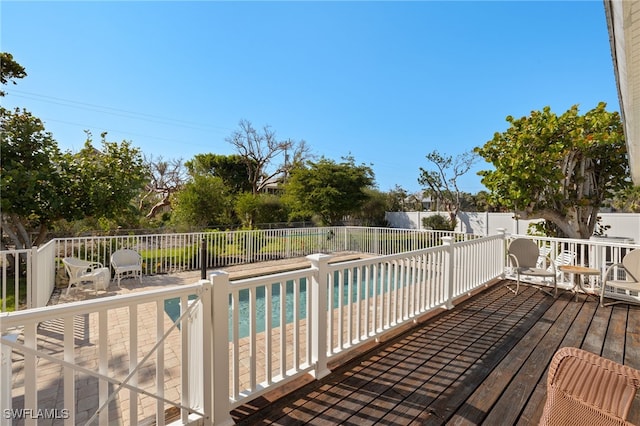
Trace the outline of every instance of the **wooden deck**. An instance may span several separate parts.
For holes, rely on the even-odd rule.
[[[564,346],[576,346],[640,370],[640,306],[618,305],[601,308],[595,298],[580,295],[578,301],[567,292],[554,299],[531,287],[526,287],[516,296],[499,283],[474,297],[334,369],[330,375],[319,381],[310,381],[297,390],[276,400],[268,395],[236,409],[232,414],[237,424],[338,424],[349,425],[382,424],[390,425],[445,424],[528,425],[537,424],[546,398],[546,381],[549,362],[557,349]],[[640,425],[640,397],[636,396],[630,420]]]

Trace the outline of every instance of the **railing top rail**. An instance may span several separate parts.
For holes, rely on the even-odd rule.
[[[315,270],[311,267],[305,267],[305,268],[259,276],[246,278],[235,280],[230,282],[230,287],[233,291],[253,288],[257,286],[273,284],[274,283],[298,279],[308,277]]]
[[[155,301],[159,299],[166,299],[179,296],[197,293],[201,290],[203,283],[209,283],[205,280],[192,284],[146,291],[123,295],[118,295],[95,299],[48,306],[26,310],[0,313],[0,331],[2,331],[31,322],[40,322],[54,318],[76,315],[103,310],[120,308],[128,305],[146,303]]]
[[[543,241],[563,243],[572,243],[596,246],[601,247],[605,246],[608,247],[633,248],[640,248],[640,243],[629,243],[613,241],[604,236],[602,240],[596,239],[584,239],[564,238],[540,236],[521,234],[513,234],[507,233],[507,239],[524,238]]]
[[[10,250],[2,250],[0,251],[0,255],[9,254],[13,255],[15,254],[19,254],[28,253],[32,251],[32,249],[12,249]]]

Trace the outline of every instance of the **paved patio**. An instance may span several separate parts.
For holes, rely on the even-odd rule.
[[[56,289],[49,304],[59,304],[151,290],[195,283],[201,278],[199,270],[166,275],[144,276],[141,282],[136,279],[124,279],[119,289],[113,280],[106,291],[95,292],[92,288],[73,289],[66,296],[66,287]],[[116,372],[121,380],[129,373],[129,307],[108,310],[108,331],[110,370]],[[89,370],[98,371],[98,313],[74,317],[75,353],[75,363]],[[38,406],[43,409],[67,409],[63,405],[63,366],[39,357],[37,363],[38,391]],[[174,329],[167,338],[164,347],[165,356],[164,369],[164,398],[180,403],[181,351],[181,339],[179,330]],[[229,273],[231,280],[308,267],[310,263],[306,258],[301,258],[219,268]],[[98,382],[96,378],[78,373],[76,384],[76,422],[82,423],[87,421],[99,407],[98,392]],[[156,303],[138,305],[137,319],[138,323],[138,360],[142,359],[156,343],[155,335],[157,310]],[[53,319],[40,324],[37,335],[39,348],[52,355],[62,357],[64,352],[63,344],[64,323],[62,319]],[[132,423],[129,417],[129,390],[121,390],[109,406],[109,424],[127,425]],[[24,381],[23,356],[14,352],[12,382],[13,408],[22,408],[24,404]],[[138,385],[151,393],[155,392],[156,365],[153,356],[141,368],[138,378]],[[155,415],[156,399],[138,394],[138,418],[152,420]],[[352,253],[337,255],[333,261],[344,261],[361,257]],[[279,328],[272,331],[272,343],[278,346],[280,337]],[[248,386],[249,374],[241,371],[241,388]],[[168,330],[173,324],[168,315],[164,315],[164,329]],[[240,353],[246,352],[248,338],[240,342]],[[257,347],[263,347],[264,333],[257,336]],[[48,424],[62,424],[64,420],[58,419]],[[287,332],[290,340],[293,329],[287,326]],[[262,366],[260,374],[266,370]],[[305,332],[303,323],[301,333]],[[115,389],[110,384],[110,391]],[[258,374],[258,382],[262,379]]]

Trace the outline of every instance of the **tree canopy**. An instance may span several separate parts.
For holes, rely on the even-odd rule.
[[[129,142],[115,143],[106,141],[103,133],[101,152],[93,147],[91,139],[87,139],[84,148],[78,153],[60,152],[57,143],[45,129],[41,120],[25,110],[17,109],[13,112],[4,110],[0,119],[0,148],[2,152],[0,171],[1,209],[2,229],[17,248],[26,248],[43,243],[47,231],[54,221],[62,219],[75,220],[91,216],[113,218],[128,208],[142,187],[147,174],[141,155]],[[36,233],[36,238],[32,241],[31,233]]]
[[[192,160],[186,162],[185,164],[191,176],[200,175],[209,175],[219,177],[231,193],[239,193],[252,191],[252,183],[250,177],[249,170],[258,167],[256,163],[237,154],[231,155],[221,155],[210,153],[205,154],[196,154]],[[246,164],[250,163],[249,168]]]
[[[298,167],[293,169],[285,185],[285,200],[295,218],[305,219],[317,215],[324,225],[336,225],[347,215],[358,212],[362,205],[368,198],[365,189],[374,185],[374,177],[372,169],[365,164],[357,165],[352,157],[344,158],[340,164],[324,157],[317,161],[307,161],[304,167]]]
[[[302,164],[308,155],[309,149],[305,141],[295,142],[291,140],[278,140],[275,131],[268,125],[263,126],[261,131],[255,129],[249,120],[240,120],[239,128],[226,140],[235,147],[236,151],[245,164],[252,193],[257,194],[269,183],[275,178],[285,178],[289,171],[298,164]]]
[[[201,227],[225,225],[229,224],[230,220],[227,207],[230,203],[230,197],[222,180],[220,177],[208,175],[195,175],[192,180],[188,182],[183,186],[182,190],[172,195],[173,214],[171,219],[174,224]]]
[[[436,198],[439,203],[444,206],[449,214],[449,220],[452,227],[455,227],[457,214],[460,210],[462,202],[461,193],[458,184],[458,179],[469,171],[472,166],[477,159],[477,155],[472,152],[466,152],[454,157],[450,155],[442,155],[436,150],[426,155],[426,158],[436,169],[426,169],[420,168],[420,175],[417,182],[424,186],[429,194]]]
[[[17,83],[13,80],[26,77],[27,75],[26,71],[19,63],[14,60],[13,56],[9,53],[4,52],[0,52],[0,84],[5,85],[10,82]],[[4,96],[5,92],[2,90],[0,90],[0,96]]]
[[[492,163],[495,169],[480,172],[482,182],[491,192],[492,202],[510,208],[523,218],[542,218],[552,223],[566,236],[572,238],[588,238],[592,235],[598,219],[597,215],[602,203],[630,184],[627,156],[623,130],[618,112],[606,112],[606,103],[599,103],[597,107],[580,116],[577,104],[559,116],[546,107],[541,111],[532,111],[530,115],[519,119],[509,116],[505,119],[511,126],[505,131],[497,134],[482,147],[476,148],[476,152],[488,162]]]

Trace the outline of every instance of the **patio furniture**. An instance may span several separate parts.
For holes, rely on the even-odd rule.
[[[583,285],[583,281],[581,277],[595,276],[599,276],[601,272],[597,269],[576,265],[561,265],[558,269],[564,273],[570,274],[574,276],[573,286],[570,290],[574,293],[577,301],[578,299],[578,292],[580,291],[586,295],[594,295],[593,292],[586,290]]]
[[[66,294],[68,295],[72,286],[78,287],[80,283],[92,283],[97,294],[97,289],[106,290],[110,277],[110,272],[109,268],[105,268],[102,263],[96,262],[92,262],[72,257],[65,257],[62,261],[69,278],[69,282]]]
[[[514,268],[516,275],[516,288],[514,291],[508,284],[506,287],[517,295],[521,284],[521,276],[541,277],[543,280],[540,284],[522,283],[522,285],[527,285],[544,286],[544,278],[551,278],[554,290],[553,294],[541,289],[544,293],[557,297],[557,282],[555,264],[548,258],[549,268],[539,267],[538,260],[540,253],[539,249],[536,243],[531,240],[524,238],[517,238],[510,243],[508,250],[508,254],[509,260]]]
[[[110,261],[114,271],[114,279],[117,278],[118,287],[120,287],[121,279],[132,278],[138,278],[141,283],[142,271],[142,258],[136,251],[129,249],[120,249],[112,253]]]
[[[547,382],[547,397],[539,425],[551,426],[574,425],[631,425],[626,420],[636,394],[640,387],[640,371],[604,358],[578,348],[570,347],[563,347],[556,352],[550,364]]]
[[[620,300],[604,304],[604,296],[606,287],[612,288],[614,293],[618,290],[623,290],[626,292],[640,292],[640,249],[636,249],[629,252],[623,257],[622,262],[611,265],[606,271],[604,275],[603,285],[601,287],[600,302],[601,306],[607,306],[619,303],[629,303],[625,300]],[[609,277],[613,271],[616,277],[609,279]],[[622,277],[625,279],[620,279]]]
[[[574,285],[574,280],[569,281],[565,280],[565,273],[563,272],[561,267],[575,264],[576,254],[572,251],[563,250],[552,260],[555,266],[558,285],[564,284],[566,286],[571,286],[572,289]]]

